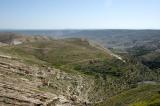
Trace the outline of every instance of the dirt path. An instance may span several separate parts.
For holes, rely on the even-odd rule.
[[[121,58],[123,57],[118,56],[118,55],[113,53],[108,49],[99,44],[94,42],[95,41],[89,41],[90,45],[96,48],[105,52],[118,59],[124,62],[127,62]]]
[[[144,84],[151,84],[154,85],[159,83],[155,81],[141,81],[143,82],[138,82],[139,85]]]

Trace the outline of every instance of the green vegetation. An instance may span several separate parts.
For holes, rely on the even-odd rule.
[[[121,60],[114,59],[110,60],[112,59],[108,60],[92,60],[85,62],[78,63],[72,64],[74,67],[74,69],[85,73],[86,74],[93,74],[95,75],[100,74],[102,76],[108,75],[115,76],[122,76],[123,74],[124,73],[128,70],[124,69],[126,68],[126,64],[121,61]]]
[[[119,94],[119,95],[112,97],[108,100],[105,102],[97,104],[96,106],[159,106],[160,104],[160,85],[141,85],[136,88],[129,90],[126,91]]]

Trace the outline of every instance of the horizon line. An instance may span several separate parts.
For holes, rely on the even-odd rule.
[[[61,28],[49,29],[50,28],[46,29],[48,28],[44,29],[46,28],[42,29],[41,28],[37,29],[33,29],[35,28],[31,29],[27,28],[29,29],[14,29],[10,28],[8,29],[0,29],[0,31],[17,31],[30,30],[160,30],[160,29],[156,28]]]

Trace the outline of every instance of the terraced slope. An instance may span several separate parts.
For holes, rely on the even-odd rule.
[[[17,60],[0,56],[0,100],[0,105],[3,106],[46,106],[63,105],[72,104],[71,100],[67,98],[63,95],[53,94],[55,93],[47,92],[39,89],[43,86],[48,83],[45,78],[47,77],[56,75],[58,71],[52,69],[48,69],[45,67],[43,67],[29,66],[22,63],[17,59]]]

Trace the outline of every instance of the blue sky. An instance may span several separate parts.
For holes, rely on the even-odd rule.
[[[160,29],[160,0],[0,0],[0,29]]]

